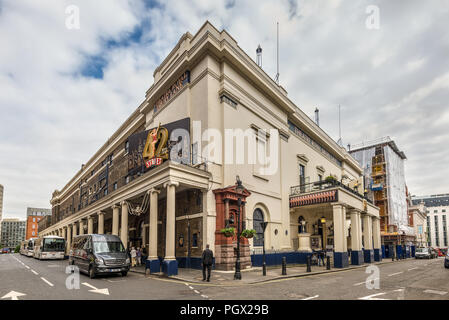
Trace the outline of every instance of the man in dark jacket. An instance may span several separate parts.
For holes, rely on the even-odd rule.
[[[210,281],[211,269],[213,261],[213,251],[209,249],[209,244],[207,244],[205,249],[202,254],[203,277],[203,281],[207,280],[206,279],[206,268],[207,270],[207,279],[208,283]]]

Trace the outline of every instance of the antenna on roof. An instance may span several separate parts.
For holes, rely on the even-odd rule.
[[[338,110],[339,127],[339,139],[338,139],[337,143],[341,148],[343,145],[341,135],[341,107],[339,103]]]
[[[277,22],[277,72],[275,78],[276,83],[279,85],[279,75],[280,77],[279,68],[279,22]]]

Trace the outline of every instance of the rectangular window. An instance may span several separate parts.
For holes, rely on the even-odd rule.
[[[196,233],[195,232],[192,236],[192,247],[198,247],[198,234]]]
[[[116,181],[113,185],[113,190],[117,190],[117,183]]]
[[[129,151],[129,143],[128,139],[125,143],[125,153],[126,155]]]
[[[130,176],[126,176],[125,179],[125,184],[128,184],[130,180]]]

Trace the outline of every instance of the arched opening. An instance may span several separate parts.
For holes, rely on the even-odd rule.
[[[264,240],[264,233],[262,224],[264,221],[264,217],[263,213],[261,209],[258,208],[254,210],[253,215],[253,227],[256,232],[256,236],[254,239],[253,246],[255,247],[259,246],[263,246]]]

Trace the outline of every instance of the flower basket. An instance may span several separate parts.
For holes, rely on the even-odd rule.
[[[247,238],[247,239],[252,238],[255,236],[256,232],[254,229],[246,229],[242,231],[241,236]]]
[[[229,228],[225,228],[220,230],[221,234],[222,232],[225,237],[231,237],[235,235],[235,228],[231,227]]]

